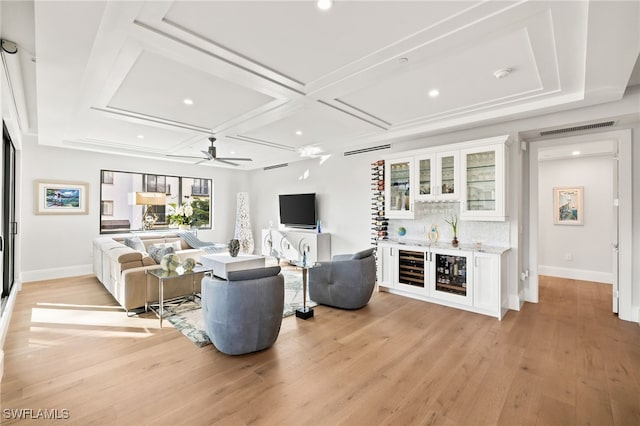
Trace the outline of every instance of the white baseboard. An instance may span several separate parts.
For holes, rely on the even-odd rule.
[[[538,275],[545,275],[563,278],[597,282],[611,284],[613,283],[613,275],[609,272],[593,271],[578,269],[567,268],[542,265],[538,265]]]
[[[85,275],[92,274],[93,272],[93,268],[92,264],[87,264],[85,265],[79,265],[66,267],[45,269],[29,271],[22,271],[20,276],[22,282],[26,283],[34,281],[39,281],[62,278]]]
[[[521,304],[520,297],[516,295],[509,295],[509,297],[508,308],[512,310],[519,311],[521,307]]]

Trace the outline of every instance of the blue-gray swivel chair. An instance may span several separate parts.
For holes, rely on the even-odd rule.
[[[364,307],[371,298],[376,283],[376,264],[373,248],[358,252],[352,255],[334,255],[331,262],[323,262],[309,270],[309,295],[310,299],[320,304],[345,309],[358,309]]]
[[[284,301],[284,280],[279,266],[228,272],[226,280],[215,277],[205,277],[202,281],[202,307],[205,329],[212,343],[219,351],[229,355],[239,355],[263,350],[273,345],[279,334],[283,315]]]

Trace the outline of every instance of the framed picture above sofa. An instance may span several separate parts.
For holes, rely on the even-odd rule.
[[[135,231],[187,228],[208,229],[212,228],[212,179],[108,170],[100,170],[100,200],[101,206],[100,225],[100,234],[108,234]],[[109,208],[104,208],[108,204]]]

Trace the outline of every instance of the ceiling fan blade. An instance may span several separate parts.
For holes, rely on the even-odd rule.
[[[200,161],[199,161],[193,164],[198,165],[202,163],[207,162],[211,160],[211,158],[200,158]]]
[[[241,161],[252,161],[252,159],[250,158],[241,158],[223,157],[216,157],[216,159],[221,160]]]
[[[211,153],[207,151],[201,150],[202,153],[210,159],[214,158]]]
[[[202,157],[191,156],[177,155],[168,154],[166,155],[167,157],[182,158],[199,159],[203,159]],[[203,158],[205,159],[203,160],[208,160],[211,158]]]
[[[227,159],[218,158],[214,158],[214,161],[220,162],[231,165],[236,166],[240,165],[235,163],[225,160]]]

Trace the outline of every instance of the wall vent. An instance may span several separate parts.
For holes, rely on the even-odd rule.
[[[381,145],[373,147],[355,150],[349,151],[344,152],[344,156],[354,155],[381,150],[388,149],[390,149],[391,145],[389,144],[384,144],[386,145]]]
[[[280,164],[264,167],[263,170],[269,170],[278,168],[287,167],[288,165],[288,163],[283,163],[281,164]]]
[[[609,121],[603,122],[579,126],[565,128],[547,131],[540,132],[540,136],[554,135],[585,130],[596,129],[598,128],[609,127],[613,125],[615,121]]]

